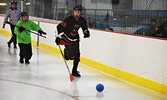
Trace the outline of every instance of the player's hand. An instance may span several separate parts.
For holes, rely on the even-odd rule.
[[[84,33],[84,38],[89,38],[90,37],[90,33],[89,30],[85,30]]]
[[[37,31],[40,33],[41,36],[43,34],[44,35],[48,34],[47,33],[41,30]]]
[[[57,36],[55,42],[58,46],[60,43],[61,39],[58,37]]]
[[[25,28],[21,26],[18,31],[21,33],[22,32],[26,29]]]
[[[2,28],[5,28],[5,24],[4,23]]]

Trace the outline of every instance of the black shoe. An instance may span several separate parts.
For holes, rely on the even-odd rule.
[[[10,48],[10,44],[11,43],[7,42],[9,48]]]
[[[17,46],[14,46],[14,49],[17,49]]]
[[[81,74],[80,76],[79,71],[75,72],[72,72],[72,75],[75,77],[81,77]]]
[[[24,62],[23,58],[20,58],[20,63],[23,64]]]
[[[27,64],[30,64],[29,60],[25,60],[26,65]]]

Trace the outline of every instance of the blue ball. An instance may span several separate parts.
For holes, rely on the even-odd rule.
[[[96,89],[98,92],[102,92],[104,89],[104,88],[103,84],[98,84],[96,85]]]

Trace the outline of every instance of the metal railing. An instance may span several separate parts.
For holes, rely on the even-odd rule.
[[[82,16],[83,16],[87,19],[89,27],[94,28],[108,30],[119,32],[128,33],[135,33],[136,30],[142,27],[146,27],[149,26],[150,22],[150,19],[156,19],[156,28],[162,24],[163,22],[167,20],[167,10],[122,10],[116,9],[118,10],[99,9],[86,9],[82,11]],[[43,18],[47,18],[57,20],[62,20],[66,17],[72,14],[72,9],[58,8],[54,8],[48,9],[43,7],[45,6],[34,5],[24,6],[24,11],[28,12],[30,16],[40,17]],[[1,15],[3,12],[4,14],[4,10],[0,10]]]

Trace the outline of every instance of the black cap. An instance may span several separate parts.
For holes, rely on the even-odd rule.
[[[81,5],[77,5],[72,9],[78,11],[82,11],[82,6]]]
[[[14,0],[12,2],[11,0],[11,5],[14,4],[16,5],[18,3]]]
[[[151,19],[150,21],[151,23],[156,22],[156,19]]]
[[[23,12],[20,13],[20,15],[21,17],[28,16],[28,13],[27,13],[23,11]]]

